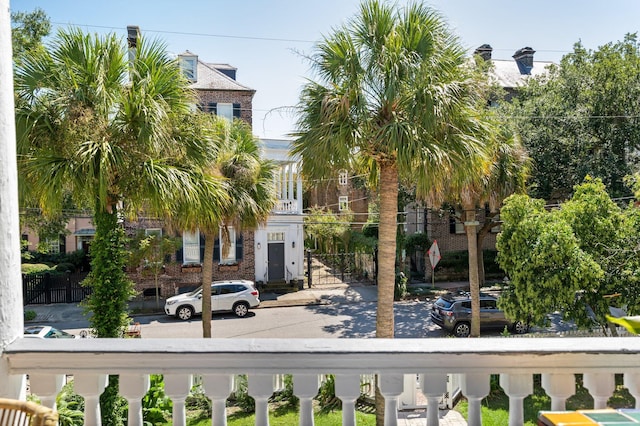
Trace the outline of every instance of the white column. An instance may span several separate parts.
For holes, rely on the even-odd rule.
[[[624,373],[624,386],[628,389],[630,394],[634,397],[635,401],[635,408],[640,410],[640,373]]]
[[[150,387],[150,380],[149,375],[143,374],[121,374],[119,377],[119,394],[128,401],[128,426],[143,426],[143,420],[142,399],[148,391]]]
[[[288,183],[288,190],[287,199],[292,201],[294,198],[294,184],[293,179],[294,181],[293,165],[289,163],[288,168],[288,177],[287,175]]]
[[[533,393],[533,382],[531,374],[500,374],[500,385],[509,397],[509,426],[518,426],[524,424],[524,413],[523,404],[524,398]]]
[[[298,214],[302,214],[303,210],[302,193],[303,192],[302,187],[302,181],[301,172],[300,174],[298,170],[297,173],[297,183],[296,196],[297,212]]]
[[[227,374],[211,374],[203,376],[203,382],[205,394],[212,400],[212,426],[227,426],[226,401],[233,389],[233,384],[234,376]]]
[[[74,374],[73,386],[76,393],[84,397],[85,399],[84,426],[101,426],[101,415],[99,402],[99,398],[108,384],[108,376],[103,374],[84,374]]]
[[[468,426],[482,426],[481,407],[481,401],[489,394],[490,388],[490,382],[489,384],[490,375],[483,373],[467,373],[462,376],[461,391],[468,401]]]
[[[0,295],[0,355],[7,345],[23,335],[23,318],[20,246],[20,234],[17,181],[15,121],[10,13],[9,0],[0,0]],[[0,396],[25,399],[26,394],[25,375],[9,375],[6,361],[0,356]]]
[[[273,395],[273,376],[264,374],[256,374],[254,375],[249,375],[248,380],[248,394],[254,398],[255,402],[255,426],[269,426],[268,407],[268,399]]]
[[[541,385],[549,397],[551,397],[551,411],[563,411],[566,407],[566,400],[575,393],[575,376],[572,374],[544,373],[541,376]]]
[[[389,374],[381,374],[379,377],[379,386],[381,394],[384,396],[385,403],[384,422],[384,426],[397,426],[398,422],[397,416],[398,406],[398,399],[403,391],[404,379],[404,375],[402,374],[393,375]]]
[[[342,400],[342,426],[356,426],[356,421],[355,404],[360,394],[360,376],[356,374],[335,374],[335,395]]]
[[[583,380],[585,388],[588,389],[594,400],[594,409],[600,409],[607,408],[607,402],[615,390],[615,379],[614,374],[608,373],[585,373],[583,376]]]
[[[300,405],[299,422],[300,426],[314,426],[313,399],[318,393],[319,385],[319,379],[317,374],[296,374],[293,378],[293,387],[294,393],[300,400]]]
[[[163,374],[166,395],[172,399],[173,405],[173,426],[186,426],[186,416],[185,401],[192,387],[192,375],[188,374]]]
[[[60,374],[42,374],[34,373],[29,375],[29,385],[31,393],[39,397],[42,405],[55,409],[56,407],[56,398],[64,383],[65,376]]]
[[[448,378],[447,374],[424,374],[421,378],[421,385],[422,391],[427,400],[427,426],[439,426],[439,400],[447,391],[447,382]]]

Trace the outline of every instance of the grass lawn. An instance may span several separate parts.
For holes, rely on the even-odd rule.
[[[269,424],[272,426],[287,426],[299,424],[299,415],[297,407],[285,406],[270,410],[269,417]],[[314,417],[314,424],[317,426],[333,426],[342,424],[342,410],[333,410],[331,411],[316,411]],[[255,426],[255,415],[251,413],[238,412],[228,415],[228,426]],[[375,414],[373,414],[356,411],[356,421],[357,425],[370,426],[375,426]],[[187,426],[211,426],[211,418],[201,418],[196,420],[187,420]],[[170,422],[162,426],[171,426]]]
[[[492,391],[488,397],[483,400],[481,409],[482,413],[482,423],[486,426],[502,426],[508,424],[508,398],[499,388]],[[537,422],[538,411],[550,410],[551,401],[540,385],[540,375],[534,375],[534,394],[524,399],[524,426],[535,426]],[[577,375],[576,386],[576,394],[567,399],[566,410],[593,409],[593,399],[582,385],[582,375]],[[635,400],[622,385],[622,375],[616,375],[616,390],[608,402],[608,406],[612,408],[634,408]],[[467,401],[463,399],[458,403],[454,409],[460,412],[467,419],[468,406]]]

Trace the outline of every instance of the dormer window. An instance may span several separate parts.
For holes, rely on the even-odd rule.
[[[197,82],[197,65],[198,59],[197,55],[192,54],[187,51],[186,53],[179,55],[179,62],[180,68],[185,78],[191,82]]]

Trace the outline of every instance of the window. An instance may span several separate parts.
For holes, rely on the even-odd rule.
[[[197,56],[180,56],[179,62],[182,72],[186,79],[193,83],[197,81]]]
[[[149,229],[145,229],[145,236],[154,236],[159,239],[162,238],[162,229],[158,228],[147,228]]]
[[[338,181],[340,186],[341,185],[344,186],[348,184],[348,174],[346,170],[341,170],[339,173]]]
[[[449,223],[450,233],[453,234],[463,234],[465,233],[464,224],[454,216],[452,214],[449,218]]]
[[[220,253],[220,264],[231,264],[236,263],[236,233],[234,227],[227,227],[228,236],[229,241],[228,242],[229,246],[225,247],[226,242],[223,234],[225,229],[221,228],[220,233],[219,239],[221,248]]]
[[[269,232],[268,235],[268,241],[273,242],[284,242],[285,234],[284,232]]]
[[[200,253],[200,237],[199,232],[197,229],[195,232],[191,232],[187,231],[183,232],[183,264],[201,264]]]
[[[234,116],[233,111],[233,104],[229,103],[217,103],[216,110],[216,114],[229,120],[229,121],[233,121]]]
[[[339,196],[338,203],[339,211],[344,211],[349,210],[349,205],[348,196]]]
[[[58,254],[61,252],[60,247],[60,240],[58,239],[47,239],[46,242],[47,252],[51,254]]]

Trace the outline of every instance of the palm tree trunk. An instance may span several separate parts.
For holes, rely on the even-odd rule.
[[[475,217],[475,210],[472,205],[466,205],[464,209],[465,222],[464,223],[467,236],[468,250],[469,257],[468,261],[469,269],[469,279],[471,298],[472,311],[471,332],[471,337],[480,337],[480,287],[478,269],[478,260],[477,229],[478,223]]]
[[[211,322],[212,318],[211,295],[211,284],[213,280],[213,255],[215,236],[213,233],[207,232],[205,235],[205,246],[203,263],[202,284],[202,316],[203,338],[211,338]]]
[[[381,163],[380,172],[380,211],[378,248],[379,270],[377,302],[376,338],[394,338],[394,309],[393,305],[394,297],[396,249],[397,214],[398,180],[397,170],[394,164]]]
[[[394,297],[395,275],[396,245],[398,188],[398,174],[395,165],[382,162],[380,166],[380,184],[379,188],[380,206],[378,253],[379,264],[377,306],[376,331],[376,338],[394,338]],[[376,425],[384,425],[384,398],[376,388]]]

